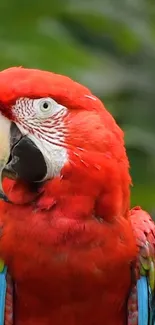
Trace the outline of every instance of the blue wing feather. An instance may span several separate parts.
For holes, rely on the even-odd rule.
[[[0,325],[4,325],[5,309],[5,300],[6,296],[7,284],[6,277],[7,269],[5,266],[3,270],[0,274]]]
[[[149,317],[149,312],[148,308],[149,304],[149,298],[148,287],[147,278],[144,276],[142,276],[137,282],[137,290],[138,308],[138,325],[148,325]]]

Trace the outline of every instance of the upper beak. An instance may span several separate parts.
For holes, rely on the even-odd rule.
[[[2,183],[2,178],[3,170],[7,163],[9,159],[10,153],[10,132],[11,122],[6,118],[2,115],[0,113],[0,199],[2,199],[7,202],[9,202],[9,201],[3,190]]]

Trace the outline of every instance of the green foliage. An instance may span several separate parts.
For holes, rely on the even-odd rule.
[[[117,121],[124,130],[126,135],[125,139],[131,164],[131,170],[134,186],[132,190],[132,204],[138,204],[152,211],[155,207],[155,111],[154,107],[155,103],[155,6],[154,0],[81,0],[77,1],[73,0],[39,0],[26,1],[14,0],[6,0],[0,2],[0,69],[12,66],[36,67],[49,70],[68,75],[91,88],[93,92],[103,100],[106,106],[114,115]]]

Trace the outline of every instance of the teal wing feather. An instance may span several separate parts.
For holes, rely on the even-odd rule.
[[[0,258],[0,325],[13,325],[13,285],[12,280],[3,261]]]
[[[132,209],[130,213],[131,221],[134,233],[136,237],[138,250],[138,255],[137,260],[134,266],[135,282],[132,288],[128,302],[128,325],[155,325],[155,225],[153,221],[147,212],[143,211],[140,207],[135,207],[137,208]]]
[[[2,261],[0,261],[1,268],[0,275],[0,325],[4,325],[5,313],[5,303],[6,293],[7,283],[6,276],[7,270]]]

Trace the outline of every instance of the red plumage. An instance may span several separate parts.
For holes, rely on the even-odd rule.
[[[0,73],[0,110],[8,118],[17,121],[11,109],[17,98],[24,97],[32,98],[51,97],[68,108],[68,114],[63,118],[67,131],[64,145],[67,149],[68,161],[62,169],[60,175],[46,182],[38,192],[32,192],[28,185],[20,181],[5,179],[3,184],[5,192],[13,204],[0,203],[0,224],[1,228],[0,247],[0,255],[7,265],[15,283],[15,325],[87,325],[124,325],[127,320],[127,301],[132,283],[131,270],[132,263],[135,262],[138,252],[129,214],[130,185],[129,166],[124,146],[123,133],[99,100],[86,88],[66,77],[42,71],[19,68],[11,68]]]

